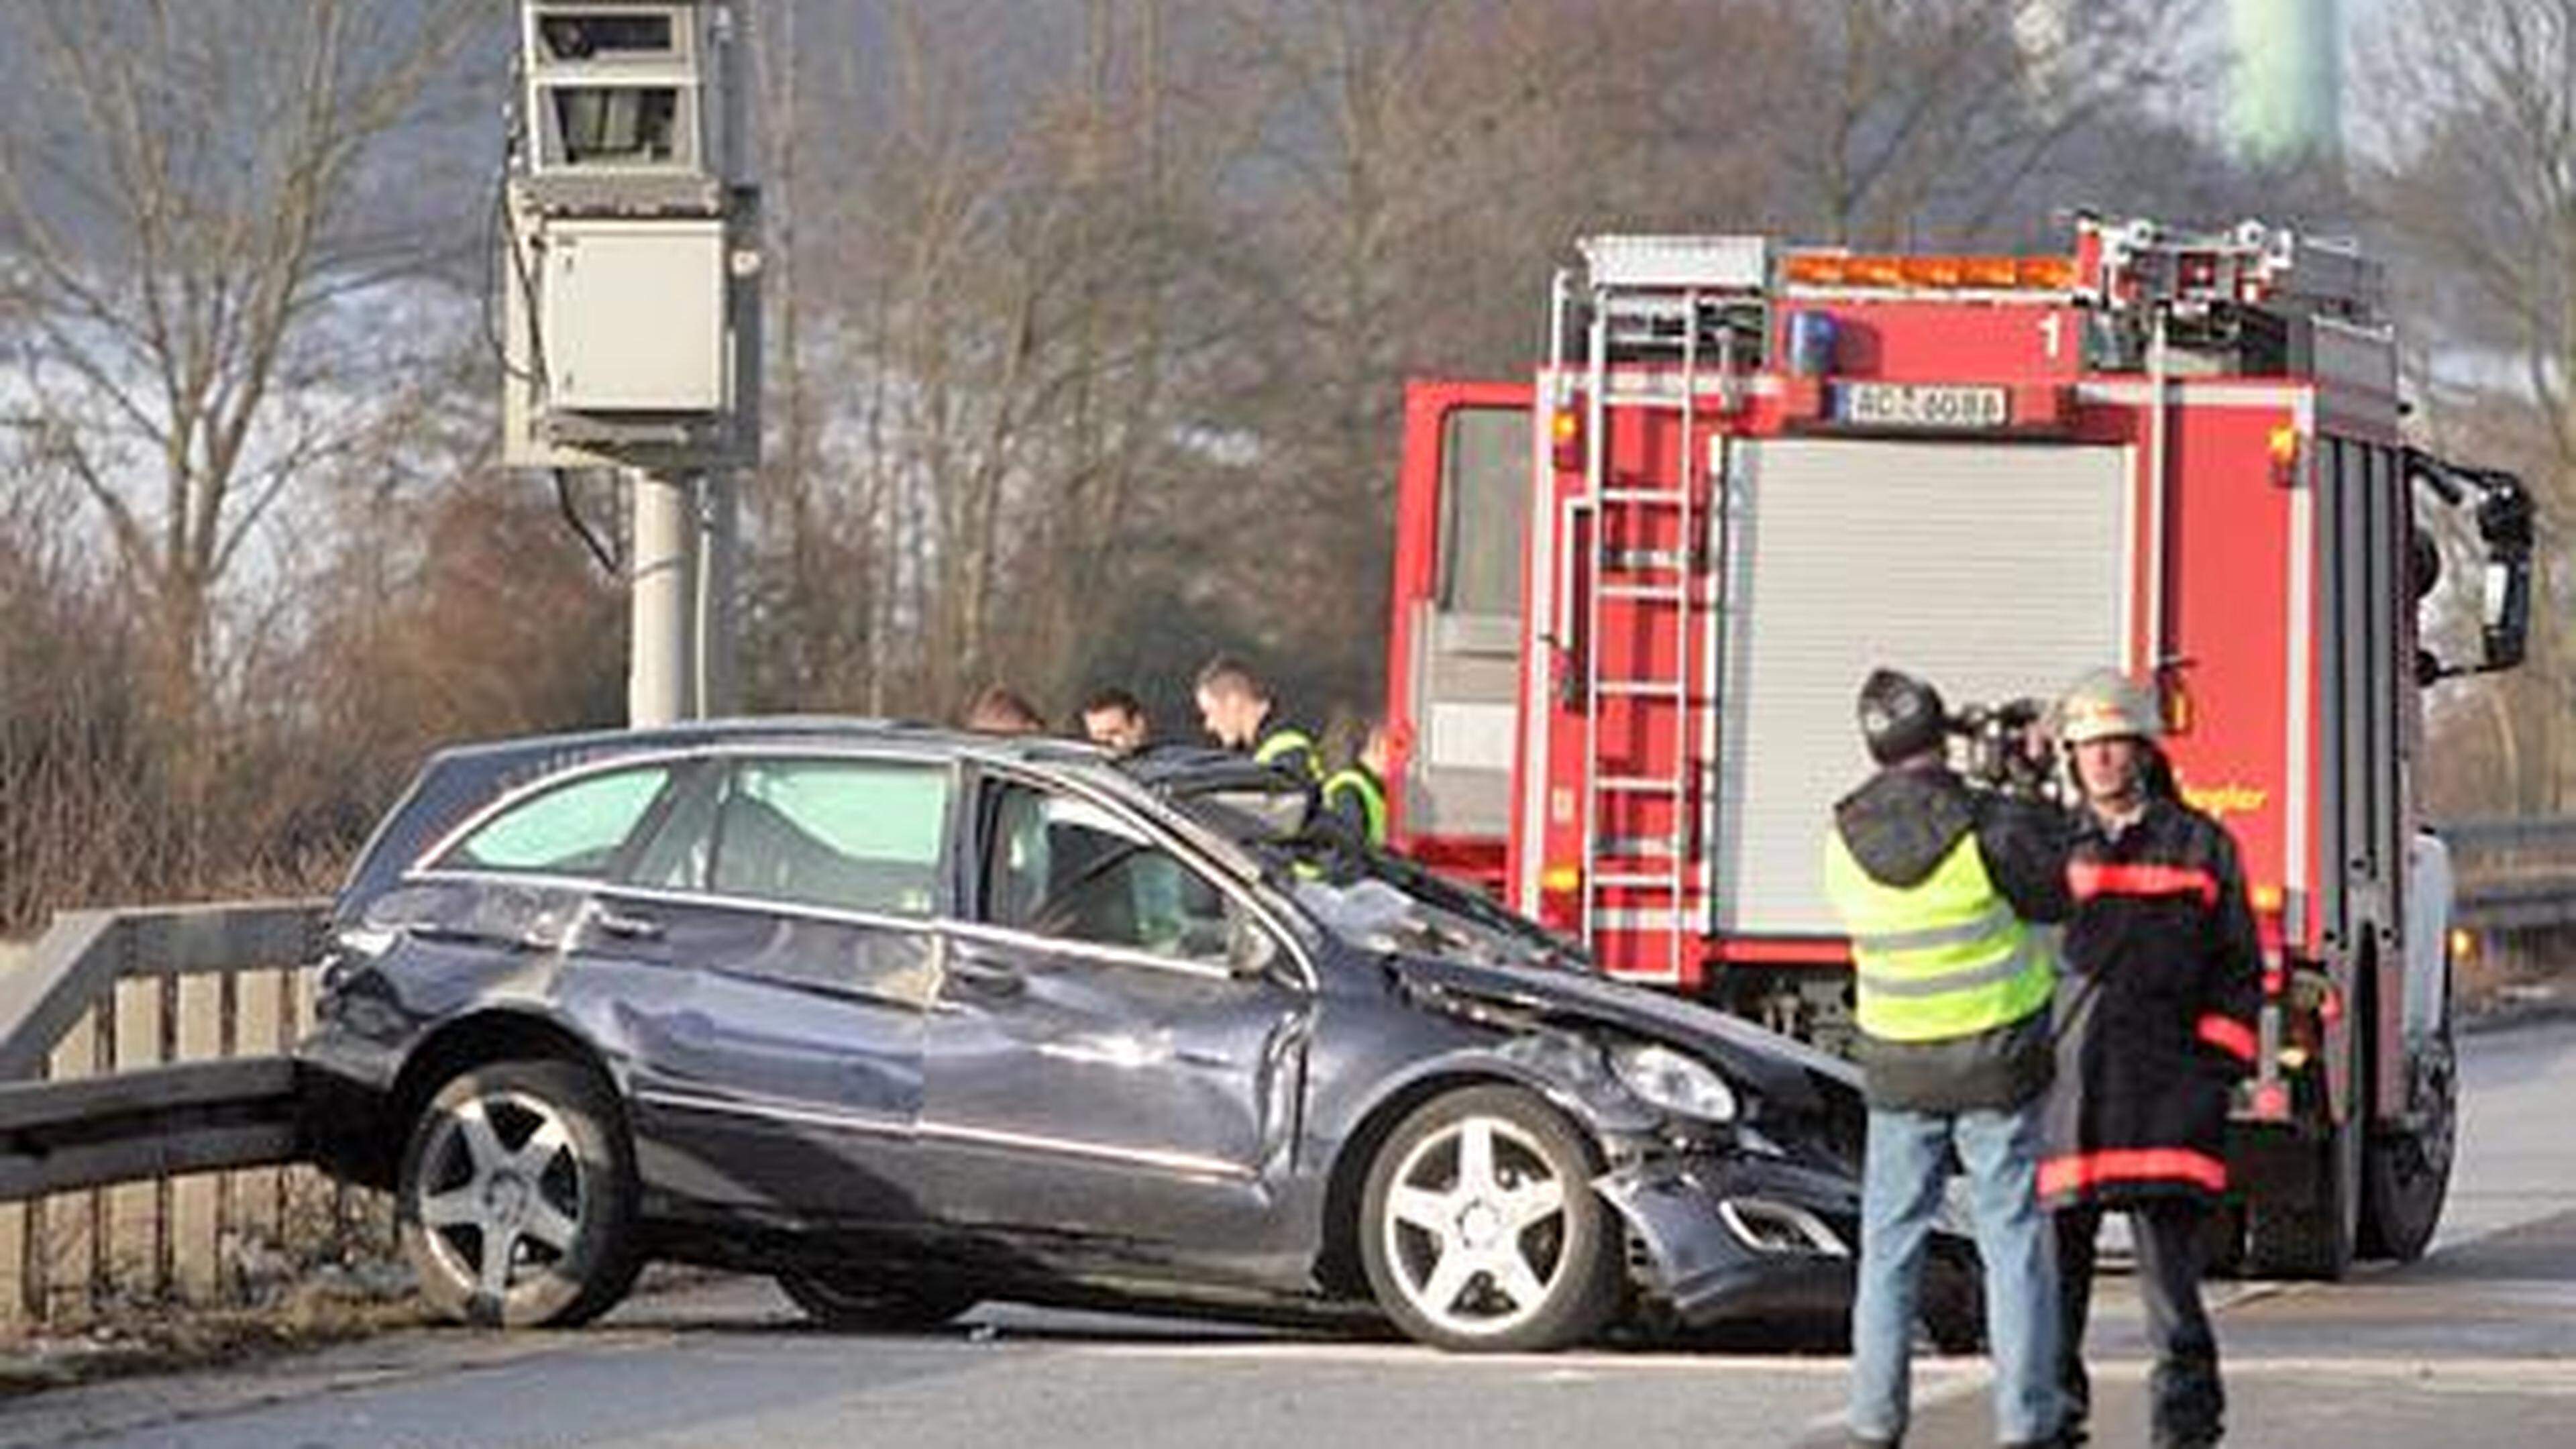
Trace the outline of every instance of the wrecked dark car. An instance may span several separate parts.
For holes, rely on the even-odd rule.
[[[925,1327],[989,1299],[1324,1316],[1374,1308],[1412,1337],[1453,1349],[1551,1348],[1624,1324],[1816,1324],[1840,1317],[1849,1297],[1863,1110],[1850,1068],[1715,1011],[1601,978],[1564,942],[1404,863],[1309,831],[1304,789],[1230,757],[1171,751],[1120,764],[1084,746],[851,721],[774,720],[508,742],[437,755],[376,833],[335,907],[316,1034],[302,1047],[312,1150],[343,1175],[395,1191],[403,1242],[429,1301],[450,1317],[505,1326],[579,1322],[613,1305],[648,1258],[769,1272],[811,1316],[834,1326]],[[1945,1231],[1924,1300],[1934,1337],[1962,1343],[1976,1331],[1973,1253]]]

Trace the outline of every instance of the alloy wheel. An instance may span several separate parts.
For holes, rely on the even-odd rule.
[[[1385,1258],[1410,1304],[1439,1330],[1466,1338],[1506,1334],[1542,1309],[1566,1264],[1567,1182],[1553,1169],[1539,1142],[1513,1121],[1481,1113],[1460,1118],[1416,1142],[1395,1168],[1381,1223]]]

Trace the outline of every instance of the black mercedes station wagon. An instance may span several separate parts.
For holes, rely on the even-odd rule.
[[[454,1318],[504,1326],[580,1322],[617,1302],[647,1258],[767,1272],[816,1320],[843,1327],[927,1327],[989,1298],[1332,1319],[1374,1307],[1412,1337],[1455,1350],[1539,1349],[1578,1341],[1610,1325],[1826,1322],[1849,1302],[1863,1108],[1849,1067],[1726,1015],[1602,978],[1565,942],[1409,865],[1310,828],[1304,786],[1233,757],[1177,750],[1122,763],[1070,742],[992,739],[869,721],[786,719],[514,741],[438,754],[379,828],[334,909],[317,1033],[302,1047],[314,1150],[341,1174],[395,1191],[404,1245],[432,1305]],[[1974,1251],[1945,1230],[1924,1301],[1934,1337],[1961,1342],[1975,1333]]]

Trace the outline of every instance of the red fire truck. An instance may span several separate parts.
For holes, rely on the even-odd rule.
[[[2230,1251],[2261,1273],[2335,1277],[2358,1252],[2413,1257],[2430,1237],[2445,1193],[2454,1130],[2446,856],[2412,809],[2421,687],[2438,677],[2518,663],[2528,604],[2529,500],[2510,475],[2450,465],[2407,446],[2379,269],[2355,251],[2253,223],[2215,235],[2080,217],[2066,255],[1872,255],[1738,237],[1596,236],[1552,283],[1546,360],[1529,382],[1419,381],[1408,390],[1388,709],[1404,747],[1392,808],[1395,843],[1584,942],[1606,971],[1690,993],[1827,1045],[1850,1034],[1849,956],[1822,892],[1820,840],[1831,803],[1866,773],[1852,712],[1858,681],[1880,663],[1932,680],[1953,704],[2048,695],[2086,669],[2112,664],[2157,681],[2181,788],[2237,836],[2266,953],[2259,1070],[2238,1101]],[[2477,589],[2436,584],[2444,556],[2481,558],[2484,612],[2455,661],[2418,642],[2418,603],[2452,614]]]

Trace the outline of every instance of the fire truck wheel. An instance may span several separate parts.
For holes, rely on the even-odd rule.
[[[1618,1305],[1622,1280],[1617,1223],[1589,1185],[1600,1165],[1590,1141],[1564,1116],[1521,1087],[1492,1085],[1452,1092],[1429,1101],[1396,1126],[1369,1167],[1359,1221],[1361,1259],[1378,1304],[1407,1336],[1452,1351],[1539,1351],[1580,1342],[1602,1327]]]
[[[2410,1261],[2422,1256],[2438,1224],[2447,1191],[2457,1131],[2457,1080],[2454,1030],[2447,980],[2440,1022],[2408,1052],[2404,1117],[2371,1133],[2364,1165],[2364,1198],[2359,1245],[2363,1256]]]

